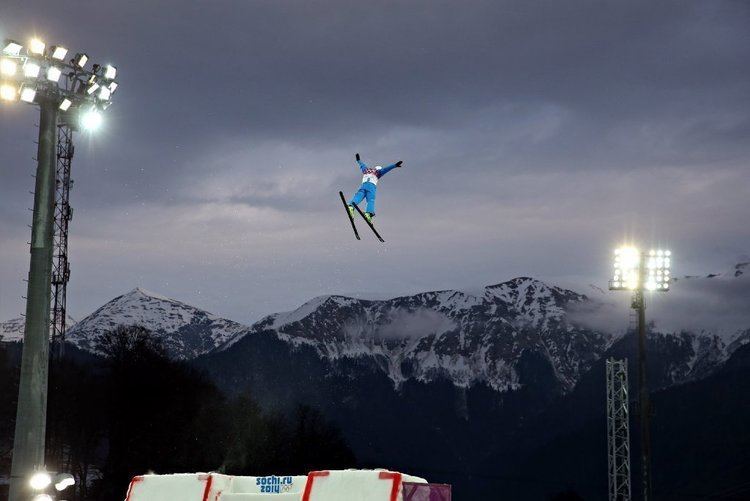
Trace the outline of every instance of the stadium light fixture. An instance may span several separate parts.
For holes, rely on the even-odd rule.
[[[100,99],[105,101],[109,100],[111,96],[111,92],[108,87],[102,87],[100,90],[99,97]]]
[[[14,501],[29,498],[26,478],[44,466],[46,410],[49,360],[48,354],[49,342],[50,281],[54,255],[50,250],[54,245],[55,190],[56,172],[58,126],[63,125],[73,130],[92,130],[101,125],[103,111],[111,104],[112,82],[107,76],[117,75],[116,67],[96,65],[88,69],[89,57],[81,51],[67,61],[69,50],[61,45],[48,45],[39,38],[33,38],[27,45],[5,39],[0,57],[0,98],[4,102],[24,102],[38,107],[40,112],[36,178],[34,200],[30,268],[28,277],[26,315],[22,359],[32,361],[27,370],[22,371],[19,383],[9,498]],[[34,474],[34,483],[41,482],[40,472]],[[107,86],[107,92],[95,94],[102,86]],[[98,87],[87,92],[93,83]]]
[[[33,38],[29,44],[29,52],[36,55],[41,56],[44,54],[46,45],[43,41],[37,38]]]
[[[24,65],[23,70],[25,78],[38,78],[39,74],[40,74],[41,68],[37,63],[31,61],[27,61]]]
[[[58,82],[62,73],[62,71],[58,68],[54,66],[50,66],[47,70],[47,79],[50,81],[54,82]]]
[[[10,40],[6,40],[3,49],[2,53],[14,56],[18,56],[23,46],[17,42]]]
[[[14,85],[6,84],[2,84],[0,87],[0,99],[7,101],[15,101],[17,96],[17,89]]]
[[[117,70],[117,68],[111,65],[106,65],[105,70],[104,77],[107,79],[112,80],[116,78]]]
[[[81,125],[85,130],[89,131],[93,131],[97,129],[101,126],[102,121],[102,117],[100,112],[93,106],[90,110],[86,111],[82,114],[81,121]]]
[[[69,50],[61,46],[55,46],[53,47],[51,53],[52,51],[51,57],[56,60],[59,61],[64,61],[66,56]]]
[[[74,65],[79,68],[83,68],[86,64],[88,60],[88,56],[86,54],[82,53],[78,53],[74,59],[73,62]]]
[[[0,59],[0,74],[4,76],[9,77],[15,76],[17,69],[17,63],[11,59],[7,58],[2,58],[4,59]]]
[[[20,97],[21,101],[28,103],[33,103],[35,99],[37,92],[36,88],[29,86],[23,86],[21,90]]]

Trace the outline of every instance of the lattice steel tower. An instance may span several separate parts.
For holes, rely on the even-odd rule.
[[[71,177],[71,162],[74,154],[73,137],[73,128],[62,120],[58,126],[58,130],[55,196],[53,266],[52,281],[52,349],[59,354],[63,351],[66,329],[67,312],[66,307],[67,286],[70,276],[70,268],[68,258],[68,229],[69,223],[72,218],[72,209],[69,203],[69,193],[72,182]]]
[[[618,360],[610,357],[606,362],[607,400],[607,430],[608,452],[608,485],[609,501],[631,501],[630,448],[628,382],[627,359]]]

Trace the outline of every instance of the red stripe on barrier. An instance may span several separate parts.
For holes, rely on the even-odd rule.
[[[384,471],[379,473],[379,478],[384,480],[388,479],[392,480],[393,483],[391,491],[390,501],[398,501],[398,495],[402,480],[402,474],[397,472],[386,472]]]
[[[136,483],[143,481],[143,476],[134,476],[129,485],[125,501],[130,501],[132,493],[133,488]]]
[[[304,493],[301,501],[310,501],[310,498],[312,490],[314,479],[318,477],[325,477],[330,475],[330,471],[311,471],[308,475]]]
[[[210,491],[212,484],[213,477],[209,474],[207,479],[203,497],[203,501],[208,501],[208,496],[209,498]]]

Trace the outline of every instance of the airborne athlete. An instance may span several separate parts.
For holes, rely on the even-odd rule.
[[[377,185],[380,178],[395,168],[402,167],[403,162],[399,161],[385,167],[377,166],[373,168],[368,167],[361,159],[358,152],[355,157],[363,176],[361,185],[347,205],[342,193],[340,193],[342,201],[346,205],[355,235],[359,239],[358,233],[354,224],[354,214],[355,210],[361,214],[374,232],[378,239],[383,240],[373,226],[372,219],[375,215],[375,205],[377,190]],[[358,206],[364,200],[366,200],[366,210],[363,214]]]
[[[367,202],[365,214],[365,217],[370,223],[375,215],[375,204],[378,180],[383,176],[393,169],[402,167],[403,162],[399,161],[386,167],[377,166],[373,168],[368,167],[365,163],[361,161],[359,153],[355,157],[363,175],[362,183],[359,189],[348,204],[349,211],[353,216],[354,210],[354,206],[360,204],[365,198]]]

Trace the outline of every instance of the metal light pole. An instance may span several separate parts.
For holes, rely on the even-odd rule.
[[[84,69],[88,56],[80,53],[66,64],[67,49],[60,46],[47,47],[40,39],[32,39],[27,48],[11,39],[5,41],[0,59],[0,99],[8,102],[21,101],[40,106],[39,135],[33,217],[24,337],[11,473],[10,501],[27,500],[34,489],[28,481],[34,472],[45,470],[45,443],[49,358],[50,306],[54,239],[57,127],[61,116],[69,124],[81,119],[84,125],[92,125],[100,121],[100,111],[109,106],[112,92],[117,88],[115,67],[95,65],[91,71]]]
[[[652,498],[651,451],[650,428],[651,409],[647,379],[645,297],[645,291],[664,292],[669,291],[671,260],[671,252],[667,250],[651,250],[647,254],[632,247],[622,247],[615,251],[614,277],[609,283],[609,290],[628,290],[633,292],[631,307],[636,310],[638,319],[638,365],[641,459],[641,481],[643,501],[647,501]]]

